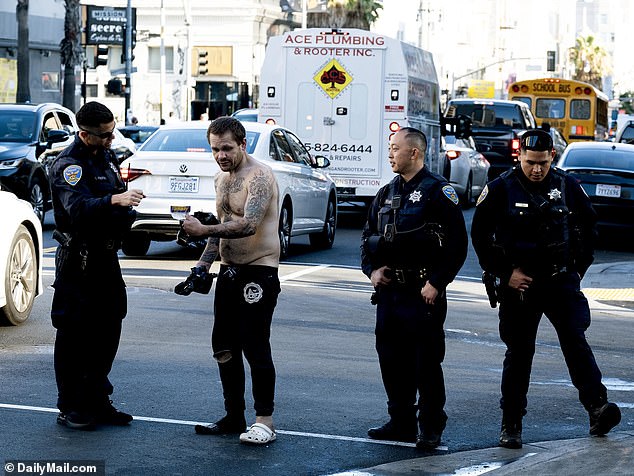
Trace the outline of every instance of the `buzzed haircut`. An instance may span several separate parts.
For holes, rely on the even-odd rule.
[[[114,121],[114,116],[110,109],[101,103],[95,101],[91,101],[83,105],[76,113],[76,120],[79,126],[86,127],[98,128],[103,124],[107,124]]]
[[[411,127],[404,127],[398,130],[405,133],[405,137],[409,144],[418,149],[423,154],[425,154],[427,147],[427,141],[426,137],[424,133],[418,129]]]
[[[242,144],[246,136],[246,130],[240,121],[235,118],[227,116],[222,116],[211,121],[207,131],[207,138],[208,142],[211,134],[219,136],[229,132],[231,133],[233,138],[238,144]]]

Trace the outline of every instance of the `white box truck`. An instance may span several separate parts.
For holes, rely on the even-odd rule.
[[[327,170],[336,183],[339,201],[343,204],[368,204],[380,188],[394,177],[388,162],[388,144],[390,135],[405,125],[415,127],[424,132],[428,140],[426,163],[431,171],[441,174],[443,165],[439,158],[440,136],[440,91],[432,54],[416,47],[373,32],[355,29],[334,30],[313,28],[293,31],[270,38],[261,72],[258,121],[282,125],[294,131],[314,155],[324,155],[332,162]]]

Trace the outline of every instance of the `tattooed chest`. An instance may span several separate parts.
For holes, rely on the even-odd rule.
[[[226,218],[229,218],[234,215],[244,216],[244,204],[246,192],[243,187],[244,182],[244,178],[237,178],[235,179],[229,179],[221,184],[218,190],[218,200],[222,211]]]

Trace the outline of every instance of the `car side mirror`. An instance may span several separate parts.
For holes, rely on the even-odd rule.
[[[47,138],[47,148],[50,148],[52,144],[56,143],[63,142],[69,139],[70,135],[68,131],[56,129],[51,129],[53,130],[48,131]]]
[[[330,166],[330,162],[328,158],[324,156],[313,156],[312,159],[311,166],[314,168],[325,168]]]

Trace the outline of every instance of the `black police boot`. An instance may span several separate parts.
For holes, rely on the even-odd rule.
[[[442,430],[437,430],[433,428],[425,428],[418,436],[416,440],[416,448],[423,450],[432,450],[436,448],[440,445],[442,433]]]
[[[522,448],[522,440],[521,436],[522,432],[522,425],[521,420],[515,420],[503,419],[499,441],[499,446],[511,449],[518,449]]]
[[[89,431],[95,429],[95,422],[92,416],[87,414],[74,411],[70,411],[68,412],[60,412],[57,417],[57,423],[68,428],[78,430],[85,430]]]
[[[597,436],[602,436],[606,434],[621,421],[621,413],[619,407],[613,403],[608,402],[599,407],[589,409],[590,429],[589,434]]]
[[[133,416],[124,412],[119,411],[112,405],[112,401],[108,400],[108,402],[98,407],[95,413],[95,419],[96,423],[104,425],[122,426],[126,426],[133,420]]]
[[[408,442],[412,443],[416,441],[417,430],[416,426],[416,422],[413,418],[410,424],[398,423],[392,419],[380,427],[370,428],[368,431],[368,436],[372,439]]]
[[[238,434],[243,433],[246,429],[246,421],[243,414],[236,415],[228,414],[216,422],[209,425],[195,425],[195,433],[202,435],[217,435]]]

